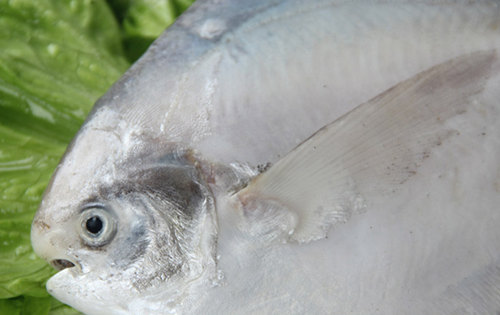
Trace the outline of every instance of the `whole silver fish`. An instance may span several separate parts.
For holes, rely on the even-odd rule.
[[[196,2],[98,102],[66,152],[46,192],[32,225],[32,243],[36,253],[61,270],[47,282],[49,293],[86,314],[495,314],[500,308],[500,1],[473,1],[207,0]]]

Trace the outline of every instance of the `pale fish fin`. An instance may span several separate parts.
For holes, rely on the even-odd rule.
[[[398,84],[369,101],[359,106],[339,119],[321,129],[265,172],[258,176],[236,195],[249,224],[261,224],[265,233],[284,233],[288,239],[305,242],[325,237],[328,230],[334,223],[348,220],[353,213],[363,211],[366,206],[364,196],[374,192],[381,193],[391,191],[407,181],[430,154],[433,148],[440,145],[445,139],[458,133],[446,127],[447,120],[468,110],[477,95],[483,90],[496,57],[495,51],[473,53],[447,61]]]

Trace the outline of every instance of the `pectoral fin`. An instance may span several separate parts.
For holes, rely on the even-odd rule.
[[[334,223],[348,220],[353,213],[364,211],[366,204],[365,196],[370,193],[390,191],[407,181],[435,148],[448,138],[457,134],[446,126],[447,120],[468,110],[473,104],[475,96],[483,90],[496,57],[496,52],[475,52],[456,58],[436,66],[394,86],[368,102],[359,106],[339,119],[322,128],[264,173],[256,177],[248,186],[237,193],[244,215],[255,221],[262,217],[266,217],[267,226],[273,220],[285,220],[282,225],[274,224],[287,232],[292,240],[305,242],[325,237],[328,230]]]

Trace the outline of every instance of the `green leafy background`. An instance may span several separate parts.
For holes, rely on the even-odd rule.
[[[50,297],[45,289],[45,282],[55,271],[34,254],[30,245],[30,225],[44,189],[66,146],[77,131],[97,98],[104,93],[145,50],[158,35],[181,13],[191,4],[192,0],[13,0],[0,0],[0,314],[79,314],[76,311]]]

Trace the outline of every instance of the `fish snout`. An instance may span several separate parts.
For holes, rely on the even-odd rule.
[[[31,243],[34,250],[37,255],[48,262],[54,268],[59,271],[68,268],[79,266],[77,259],[68,253],[68,249],[70,249],[69,242],[69,236],[62,230],[53,228],[43,220],[35,218],[32,224],[31,231]]]

